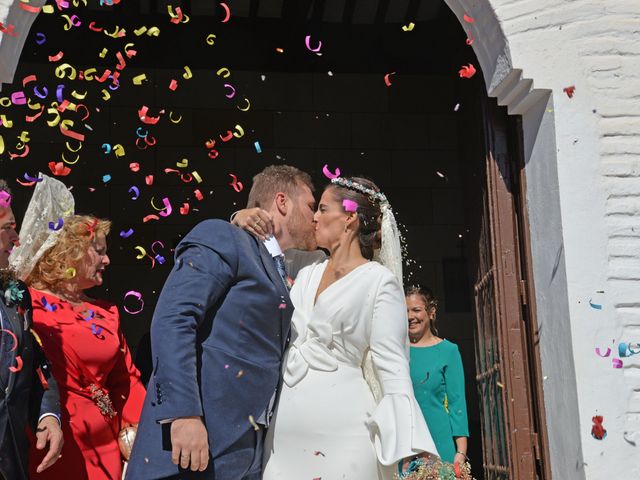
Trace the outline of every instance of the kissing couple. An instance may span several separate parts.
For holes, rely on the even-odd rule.
[[[409,370],[407,313],[402,284],[402,261],[399,234],[388,200],[374,183],[364,178],[334,178],[324,189],[317,209],[311,177],[293,166],[273,165],[254,177],[247,207],[235,219],[245,230],[219,219],[206,220],[194,227],[175,249],[175,263],[158,300],[151,327],[153,370],[126,478],[130,480],[173,479],[244,480],[335,480],[391,480],[399,462],[437,451],[414,395]]]

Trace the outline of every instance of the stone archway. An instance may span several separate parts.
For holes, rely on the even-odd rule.
[[[582,448],[580,444],[580,426],[577,411],[578,400],[569,317],[568,293],[564,257],[560,203],[552,93],[551,89],[534,88],[534,81],[524,76],[522,70],[514,67],[508,41],[495,8],[500,1],[444,0],[458,19],[462,28],[473,38],[472,46],[483,74],[488,96],[497,99],[498,105],[507,107],[509,115],[521,115],[524,168],[521,177],[525,206],[525,242],[531,270],[528,276],[532,294],[529,300],[535,324],[533,341],[541,368],[538,373],[542,386],[540,405],[547,438],[541,443],[546,446],[552,478],[585,478],[582,462]],[[566,366],[565,375],[551,382],[549,372],[557,373],[557,364]],[[464,20],[465,13],[475,19],[472,24]],[[577,464],[571,464],[567,458],[577,458]]]
[[[531,226],[531,248],[533,279],[537,300],[536,309],[540,335],[540,356],[543,373],[552,372],[544,385],[544,398],[546,422],[548,429],[550,455],[553,474],[555,478],[577,478],[575,467],[567,462],[567,458],[581,457],[578,415],[574,409],[577,399],[569,324],[556,320],[569,318],[566,281],[562,251],[562,235],[557,176],[554,121],[552,113],[551,90],[534,88],[533,80],[524,77],[522,70],[514,68],[508,41],[490,0],[445,0],[457,17],[462,28],[471,32],[474,38],[473,48],[484,76],[488,96],[497,98],[499,104],[507,107],[510,114],[522,116],[527,202],[527,211]],[[0,38],[0,83],[11,83],[23,46],[36,15],[22,8],[20,0],[4,0],[0,5],[0,17],[5,27],[13,26],[16,37],[4,33]],[[463,19],[465,12],[476,18],[473,24],[466,23]],[[28,4],[36,8],[44,4],[44,0],[35,0]],[[564,365],[562,376],[557,374],[556,365]],[[547,282],[551,277],[555,283]]]

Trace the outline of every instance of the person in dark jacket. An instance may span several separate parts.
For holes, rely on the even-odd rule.
[[[8,258],[12,248],[18,244],[15,219],[11,206],[11,193],[4,180],[0,180],[0,480],[27,480],[28,426],[34,432],[37,449],[49,448],[47,453],[36,469],[41,472],[55,463],[59,457],[63,442],[63,437],[60,425],[60,407],[58,390],[36,337],[31,333],[31,300],[27,287],[17,279],[9,268]]]

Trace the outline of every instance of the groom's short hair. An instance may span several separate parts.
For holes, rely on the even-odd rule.
[[[295,167],[287,165],[271,165],[253,177],[253,184],[248,196],[247,208],[259,207],[265,209],[269,208],[275,196],[278,192],[282,192],[291,197],[297,196],[300,184],[308,186],[313,193],[314,189],[312,180],[309,174]]]
[[[0,191],[2,191],[6,192],[11,195],[11,190],[8,185],[8,184],[4,179],[0,179]]]

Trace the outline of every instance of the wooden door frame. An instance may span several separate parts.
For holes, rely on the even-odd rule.
[[[486,158],[486,179],[492,254],[495,267],[495,289],[494,296],[502,369],[506,437],[509,444],[509,474],[515,480],[551,479],[548,451],[541,373],[534,304],[528,299],[534,299],[528,224],[524,183],[524,167],[521,138],[521,124],[513,117],[508,117],[505,110],[497,107],[492,99],[484,102],[484,111]],[[519,129],[520,135],[513,136]]]

